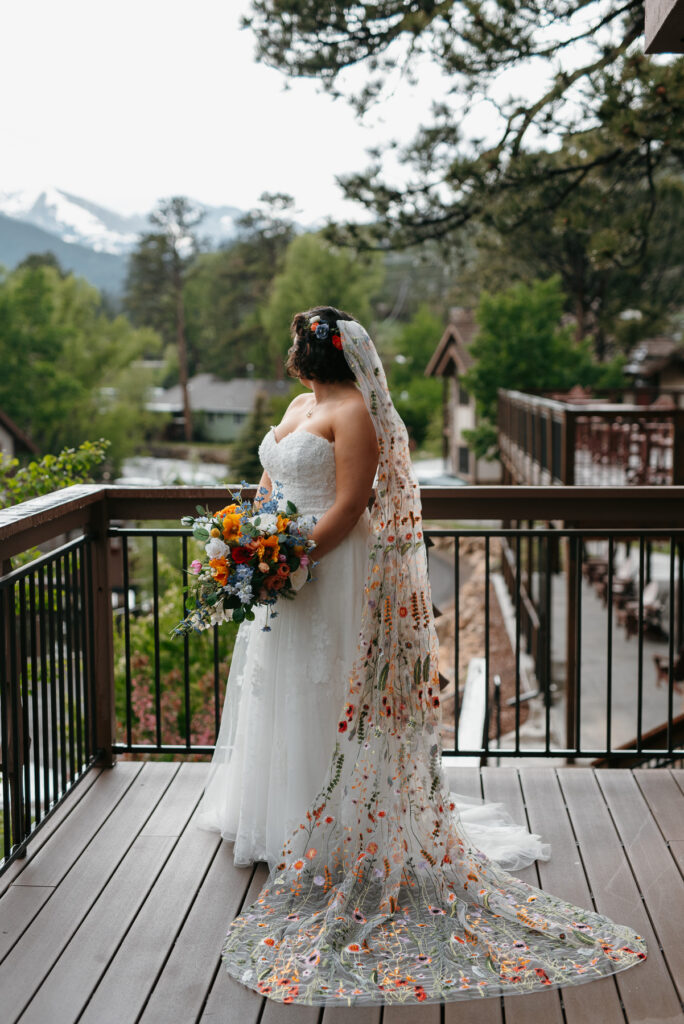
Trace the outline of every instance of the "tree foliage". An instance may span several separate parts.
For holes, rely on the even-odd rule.
[[[188,338],[191,364],[196,371],[210,372],[226,379],[253,374],[260,377],[271,376],[273,371],[259,310],[266,303],[271,282],[281,268],[285,252],[294,235],[294,226],[288,213],[294,203],[290,196],[264,194],[260,200],[262,205],[244,215],[237,223],[238,235],[234,241],[217,251],[199,255],[188,278],[185,290]]]
[[[10,458],[0,451],[0,508],[5,508],[51,492],[76,484],[92,482],[96,471],[103,465],[110,443],[102,438],[95,442],[85,441],[77,449],[66,448],[56,455],[48,454],[21,467],[18,458]]]
[[[197,229],[204,216],[202,209],[184,196],[177,196],[160,201],[149,218],[153,230],[140,236],[137,248],[131,254],[127,275],[125,305],[135,323],[152,327],[160,333],[167,345],[176,345],[179,380],[183,396],[185,438],[189,441],[192,437],[192,417],[188,389],[189,367],[186,333],[184,288],[188,270],[195,258],[198,248]]]
[[[258,448],[272,421],[272,415],[268,395],[261,390],[255,397],[254,407],[233,446],[230,462],[230,473],[232,481],[236,483],[243,479],[252,484],[258,484],[262,474],[262,468],[258,454]]]
[[[478,429],[463,433],[477,456],[491,455],[497,412],[498,388],[526,391],[568,390],[576,384],[590,387],[619,386],[622,378],[622,360],[599,364],[594,361],[588,340],[575,342],[571,325],[561,326],[564,297],[557,276],[544,281],[536,281],[529,285],[520,282],[497,294],[482,293],[476,314],[478,331],[469,350],[476,361],[462,378],[463,384],[474,397],[478,416],[482,420]]]
[[[656,183],[654,210],[651,196],[646,188],[621,193],[599,174],[587,178],[582,189],[569,196],[561,208],[554,210],[529,210],[522,215],[514,200],[505,195],[492,204],[490,221],[476,231],[477,255],[459,276],[459,301],[469,306],[483,288],[496,291],[511,283],[558,275],[567,300],[566,311],[574,316],[577,339],[590,338],[597,358],[602,359],[613,350],[628,349],[636,340],[633,330],[625,331],[619,315],[626,309],[639,310],[638,337],[663,331],[669,319],[684,303],[684,181],[673,176]],[[639,222],[650,219],[648,245],[639,235]],[[552,170],[555,154],[546,154],[545,162]]]
[[[594,173],[610,204],[616,193],[619,203],[636,191],[638,214],[622,220],[620,234],[608,234],[600,243],[608,261],[645,259],[649,241],[657,237],[655,214],[665,195],[658,196],[659,178],[681,170],[684,153],[684,59],[658,63],[639,53],[643,22],[643,4],[637,0],[521,0],[513,5],[507,0],[417,0],[409,4],[393,0],[363,4],[350,0],[253,0],[251,16],[245,22],[254,32],[260,59],[292,76],[314,76],[334,94],[347,94],[361,112],[390,93],[400,77],[416,81],[427,64],[443,73],[443,92],[408,145],[389,144],[407,179],[397,185],[387,178],[383,146],[373,150],[371,167],[341,180],[345,195],[365,207],[374,217],[372,225],[348,225],[342,236],[356,244],[406,246],[428,240],[459,241],[459,229],[476,220],[488,221],[497,199],[514,207],[518,224],[533,214],[544,216],[564,208],[570,195],[583,192]],[[498,128],[485,137],[475,113],[483,103],[498,116]],[[591,130],[598,131],[590,147],[574,144]],[[513,218],[501,218],[497,229],[512,230]],[[527,73],[516,80],[515,71],[524,67]],[[555,149],[555,158],[547,160],[544,154]]]
[[[424,372],[443,332],[443,321],[425,302],[418,308],[411,319],[399,329],[391,348],[384,356],[389,386],[394,404],[407,427],[410,439],[415,447],[422,447],[430,436],[441,429],[442,413],[442,380],[424,377]]]
[[[283,359],[291,343],[289,328],[294,313],[318,305],[328,305],[345,310],[365,324],[371,323],[372,299],[381,286],[383,275],[382,257],[375,253],[357,254],[349,249],[337,247],[326,241],[319,232],[296,236],[287,248],[283,268],[273,281],[268,301],[262,312],[262,321],[267,333],[272,369],[275,376],[282,376]]]
[[[0,357],[3,369],[0,379],[0,407],[46,452],[56,453],[65,446],[77,446],[89,436],[105,436],[111,443],[109,458],[113,468],[136,446],[148,421],[144,408],[145,388],[151,380],[134,362],[144,354],[159,349],[159,339],[151,330],[134,329],[123,315],[111,320],[102,310],[98,291],[82,279],[49,266],[39,265],[20,268],[0,278]]]

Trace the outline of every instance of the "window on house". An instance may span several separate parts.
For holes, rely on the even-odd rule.
[[[463,386],[463,385],[459,383],[458,390],[458,399],[459,405],[470,405],[470,395]]]
[[[468,474],[470,470],[469,461],[470,452],[467,446],[459,446],[458,459],[459,473],[464,474]]]

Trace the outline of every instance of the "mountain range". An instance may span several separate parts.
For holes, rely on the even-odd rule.
[[[30,190],[0,191],[0,265],[11,269],[32,253],[53,252],[63,268],[84,277],[97,287],[114,295],[121,292],[125,279],[127,258],[140,233],[151,229],[147,215],[125,215],[52,186]],[[199,203],[205,215],[199,227],[199,235],[213,246],[227,242],[236,235],[236,222],[243,212],[234,206],[213,206]]]

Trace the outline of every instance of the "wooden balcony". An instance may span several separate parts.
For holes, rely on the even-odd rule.
[[[681,955],[681,922],[684,917],[684,771],[521,768],[450,769],[449,776],[453,789],[503,801],[516,819],[552,843],[552,858],[518,873],[525,881],[634,926],[648,941],[648,960],[631,970],[581,986],[547,993],[403,1008],[292,1008],[264,999],[226,975],[218,956],[229,921],[255,897],[266,878],[265,865],[237,869],[232,861],[230,844],[192,824],[208,766],[204,764],[119,763],[112,769],[91,769],[37,836],[26,860],[16,861],[0,879],[0,1003],[3,1021],[25,1024],[185,1024],[192,1022],[231,1024],[274,1024],[278,1021],[382,1024],[466,1024],[586,1024],[587,1020],[610,1024],[674,1024],[682,1019],[684,960]]]
[[[590,486],[678,485],[684,483],[684,411],[681,392],[656,396],[648,390],[599,397],[538,395],[500,389],[498,407],[499,450],[504,472],[504,483],[540,485],[558,484]]]
[[[539,579],[548,595],[555,543],[566,546],[572,557],[561,566],[570,595],[561,624],[570,665],[567,731],[559,744],[550,736],[532,748],[517,737],[506,750],[487,732],[464,744],[458,728],[446,764],[452,789],[504,802],[516,819],[552,843],[552,858],[519,873],[527,881],[635,927],[648,940],[649,958],[636,969],[568,990],[444,1005],[351,1009],[296,1008],[261,999],[222,971],[218,954],[228,924],[265,881],[265,865],[246,870],[232,865],[231,844],[193,826],[193,817],[206,777],[207,761],[127,761],[123,757],[208,757],[212,747],[196,738],[190,704],[181,741],[167,737],[159,721],[153,738],[140,742],[126,678],[124,723],[116,720],[114,652],[127,665],[135,654],[128,600],[116,608],[113,593],[127,593],[134,581],[133,545],[185,544],[182,531],[131,525],[178,519],[200,503],[225,497],[223,489],[165,488],[154,491],[101,487],[72,488],[0,513],[1,611],[0,702],[5,859],[0,874],[0,1007],[3,1021],[42,1024],[88,1022],[215,1022],[338,1021],[432,1024],[596,1021],[625,1024],[681,1021],[684,992],[681,922],[684,918],[684,769],[684,738],[678,732],[673,657],[681,616],[681,574],[675,571],[684,541],[681,519],[684,488],[595,489],[555,487],[503,487],[423,488],[423,511],[433,537],[454,543],[449,571],[460,589],[459,559],[477,542],[484,554],[481,651],[486,683],[497,669],[487,632],[494,545],[504,537],[514,555],[506,570],[509,589],[528,600],[513,602],[515,693],[520,698],[520,659],[527,655],[536,665],[548,725],[553,696],[546,671],[553,647],[552,614],[533,620]],[[582,686],[594,700],[592,714],[603,714],[596,696],[599,669],[587,680],[580,670],[600,632],[588,630],[578,545],[602,535],[613,546],[623,533],[637,538],[643,560],[646,542],[659,537],[670,566],[666,685],[660,691],[667,717],[658,736],[645,732],[643,710],[654,698],[643,670],[643,646],[632,640],[638,670],[633,741],[624,748],[608,733],[600,745],[580,729]],[[160,703],[158,580],[152,559],[149,617],[154,624],[154,701]],[[39,559],[13,569],[8,559],[38,543],[45,549]],[[182,700],[187,698],[187,652],[178,647]],[[622,768],[585,767],[590,758]],[[502,529],[510,521],[528,522],[528,528]],[[462,669],[457,633],[454,671]],[[632,768],[650,761],[667,767]],[[457,690],[454,712],[457,727],[460,708]],[[605,669],[611,675],[611,643]],[[491,767],[494,757],[509,766]]]

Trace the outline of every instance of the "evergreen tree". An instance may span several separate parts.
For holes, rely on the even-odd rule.
[[[258,377],[271,376],[272,367],[259,313],[266,300],[272,280],[281,268],[284,254],[294,235],[294,227],[288,213],[294,203],[289,196],[263,194],[260,200],[262,205],[244,215],[237,223],[238,235],[235,241],[215,252],[200,254],[185,287],[188,338],[195,355],[195,369],[213,373],[226,379],[251,373]]]
[[[527,163],[533,167],[538,186],[530,192],[505,193],[493,201],[476,234],[477,255],[460,279],[461,301],[469,306],[482,287],[495,291],[517,280],[530,280],[558,274],[568,303],[566,311],[574,315],[577,340],[591,336],[596,357],[603,360],[620,342],[620,311],[639,308],[641,334],[661,332],[667,319],[684,304],[684,182],[681,176],[663,172],[654,182],[635,182],[619,176],[599,164],[585,175],[582,185],[557,203],[557,193],[563,186],[555,172],[576,149],[600,155],[605,145],[600,132],[594,131],[572,138],[555,152],[536,151],[527,155]]]
[[[345,310],[366,324],[370,324],[373,298],[381,286],[384,272],[381,256],[376,253],[356,254],[351,250],[334,246],[325,240],[319,232],[295,237],[286,250],[283,269],[273,281],[268,302],[262,312],[262,321],[267,334],[273,372],[280,378],[283,373],[283,359],[291,343],[289,328],[294,313],[318,305],[328,305]]]
[[[155,230],[141,235],[138,245],[130,257],[126,286],[126,307],[136,323],[155,328],[162,336],[167,344],[175,344],[178,361],[178,374],[183,398],[185,439],[192,440],[192,419],[188,388],[189,365],[185,321],[184,289],[189,269],[197,254],[198,242],[196,230],[204,216],[200,208],[185,197],[177,196],[159,202],[149,219]]]
[[[134,329],[126,317],[109,318],[103,311],[99,292],[85,281],[70,274],[63,277],[52,265],[30,265],[0,278],[0,407],[46,452],[55,454],[66,445],[74,448],[90,436],[104,436],[111,442],[110,465],[114,469],[141,438],[149,418],[144,409],[145,392],[152,380],[132,364],[143,355],[159,349],[159,338],[149,329]]]
[[[32,253],[27,256],[14,268],[19,270],[28,269],[35,269],[39,267],[52,267],[62,278],[66,276],[66,272],[62,268],[56,256],[50,250],[42,253]]]
[[[496,440],[497,394],[499,388],[526,390],[566,390],[577,384],[585,386],[619,386],[622,381],[622,360],[600,364],[593,360],[589,341],[574,342],[572,326],[560,326],[564,300],[558,276],[544,281],[535,281],[530,285],[519,283],[497,294],[482,293],[476,315],[479,330],[469,350],[475,362],[463,377],[463,384],[474,397],[481,422],[475,430],[463,433],[477,457],[491,455]]]
[[[542,213],[562,207],[571,192],[582,191],[591,170],[602,167],[609,191],[643,187],[653,199],[660,174],[681,171],[684,152],[684,58],[665,63],[646,58],[640,50],[644,16],[642,0],[576,0],[520,1],[416,0],[409,5],[399,0],[361,4],[351,0],[253,0],[251,16],[245,22],[254,32],[260,59],[290,76],[313,76],[336,96],[346,92],[361,114],[395,88],[398,67],[409,81],[418,81],[424,62],[440,69],[444,79],[443,97],[430,108],[411,143],[401,148],[393,141],[387,145],[406,169],[400,184],[389,180],[383,170],[383,146],[375,148],[370,169],[341,179],[346,198],[361,203],[372,216],[371,224],[348,225],[342,237],[360,244],[401,247],[428,239],[459,243],[459,229],[473,220],[486,219],[494,199],[522,200]],[[549,167],[528,157],[532,145],[552,149],[554,139],[568,142],[592,128],[600,129],[600,147],[567,146],[552,171],[554,188],[547,188]],[[486,97],[498,116],[498,125],[485,136],[474,114]],[[655,236],[648,214],[639,224],[632,222],[637,248]],[[524,77],[526,96],[509,73],[520,69],[537,71]],[[366,74],[349,75],[349,67],[362,65]]]
[[[233,445],[230,463],[230,473],[234,483],[243,480],[255,485],[259,483],[262,473],[262,468],[258,455],[258,448],[271,423],[271,411],[268,395],[262,391],[256,393],[253,409],[248,418],[240,434]]]

